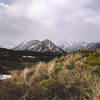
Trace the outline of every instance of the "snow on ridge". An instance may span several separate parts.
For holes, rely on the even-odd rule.
[[[64,41],[58,44],[58,46],[64,50],[65,51],[69,53],[72,52],[82,49],[87,49],[87,47],[89,44],[89,42],[80,41],[74,40],[76,41]]]

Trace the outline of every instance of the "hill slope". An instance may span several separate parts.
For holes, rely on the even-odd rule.
[[[62,53],[45,52],[40,52],[26,51],[15,51],[6,49],[2,49],[1,47],[0,52],[0,73],[4,73],[3,74],[8,72],[9,70],[22,69],[29,66],[29,67],[33,65],[39,63],[37,62],[41,61],[47,62],[55,58],[56,57],[58,57],[62,55]]]
[[[53,60],[48,63],[45,63],[41,62],[34,67],[34,66],[30,68],[26,68],[20,72],[18,72],[14,73],[12,79],[12,83],[15,83],[17,86],[22,87],[22,91],[20,94],[20,89],[17,91],[19,91],[18,94],[19,94],[18,98],[22,100],[99,100],[100,98],[100,70],[99,72],[100,64],[100,51],[92,50],[79,50],[79,51],[62,56]],[[16,97],[14,93],[12,91],[12,95]],[[24,94],[22,94],[20,98],[20,95],[22,93]],[[97,66],[99,67],[94,67]],[[16,100],[15,98],[14,100]]]

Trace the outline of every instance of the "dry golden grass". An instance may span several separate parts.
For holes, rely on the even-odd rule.
[[[48,72],[49,78],[54,78],[55,76],[55,69],[56,65],[55,60],[49,63],[48,64]]]
[[[47,71],[48,67],[47,64],[43,63],[40,62],[36,67],[34,71],[34,73],[30,78],[29,82],[31,83],[29,84],[34,84],[39,82],[40,81],[44,79],[47,79],[49,77],[48,74],[48,69]]]
[[[80,70],[84,67],[82,62],[78,61],[76,61],[74,66],[79,70]]]
[[[69,96],[69,99],[64,99],[67,100],[100,100],[100,77],[93,72],[93,70],[85,68],[84,70],[85,57],[83,60],[82,57],[78,54],[70,54],[72,55],[64,56],[62,57],[54,60],[48,63],[41,63],[41,61],[38,65],[31,67],[33,68],[26,68],[21,72],[14,73],[13,78],[11,79],[16,80],[22,80],[24,81],[26,85],[31,86],[34,84],[39,84],[41,81],[49,79],[57,80],[57,81],[62,83],[63,85],[64,83],[64,88],[63,92]],[[58,72],[60,73],[55,73],[55,70],[58,65],[62,66],[62,69]]]

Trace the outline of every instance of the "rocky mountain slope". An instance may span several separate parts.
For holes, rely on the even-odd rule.
[[[58,46],[68,53],[73,52],[79,50],[90,50],[93,49],[91,50],[100,49],[100,42],[87,42],[73,41],[64,41],[66,42],[61,42]]]
[[[63,53],[64,52],[61,48],[57,46],[51,41],[47,39],[43,41],[35,40],[27,41],[23,42],[14,48],[12,49],[17,51],[24,50],[32,51],[39,52],[48,52],[46,51],[51,52],[56,52]]]
[[[61,42],[59,45],[60,49],[61,48],[65,51],[69,53],[72,52],[82,49],[82,50],[86,50],[88,47],[89,43],[87,42],[73,41],[64,41],[65,42]]]
[[[65,41],[55,44],[51,41],[47,39],[43,41],[35,40],[28,40],[23,42],[18,45],[14,43],[4,43],[0,42],[0,48],[4,48],[11,49],[17,51],[23,51],[28,50],[26,51],[44,52],[49,52],[47,51],[52,52],[56,52],[61,53],[66,52],[68,53],[73,52],[79,50],[89,50],[93,49],[92,50],[96,49],[100,49],[100,42],[88,42],[80,41],[82,42],[78,41]]]

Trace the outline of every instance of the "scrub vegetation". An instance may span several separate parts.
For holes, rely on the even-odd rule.
[[[28,67],[22,70],[14,72],[11,79],[3,81],[0,82],[0,100],[2,100],[2,98],[6,98],[3,100],[100,100],[100,51],[98,50],[80,50],[75,52],[59,57],[56,58],[51,61],[47,62],[41,62],[37,64],[30,67],[31,68]]]

